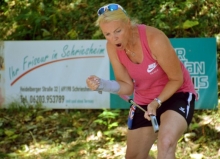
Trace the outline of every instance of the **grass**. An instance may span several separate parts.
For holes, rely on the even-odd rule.
[[[15,102],[10,105],[8,109],[0,109],[0,158],[5,159],[76,159],[120,159],[124,158],[126,146],[126,130],[127,132],[126,122],[128,110],[79,110],[75,109],[71,110],[53,110],[43,109],[40,104],[33,106],[26,106]],[[192,123],[187,131],[178,142],[176,153],[177,158],[182,159],[214,159],[220,158],[220,109],[215,110],[196,110]],[[157,152],[156,143],[152,147],[150,154],[155,157]]]

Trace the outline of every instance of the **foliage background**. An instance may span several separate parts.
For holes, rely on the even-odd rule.
[[[124,153],[126,128],[126,121],[122,120],[127,117],[127,113],[123,110],[72,110],[68,113],[64,111],[54,110],[46,110],[36,107],[32,107],[25,108],[17,103],[12,103],[9,110],[0,110],[0,158],[68,158],[99,158],[122,158]],[[96,11],[101,6],[115,1],[85,0],[0,0],[0,40],[64,40],[103,39],[101,32],[94,24],[97,17]],[[166,33],[169,38],[196,37],[216,37],[218,56],[218,62],[219,64],[220,44],[220,0],[129,0],[119,0],[116,2],[123,6],[131,17],[136,19],[141,23],[157,27]],[[183,137],[178,144],[177,157],[186,159],[193,158],[200,159],[205,158],[216,159],[220,157],[220,133],[220,110],[202,110],[196,112],[194,119],[188,131]],[[155,156],[154,151],[150,153]]]
[[[96,11],[97,11],[99,7],[109,3],[114,3],[114,1],[90,0],[13,0],[2,0],[0,3],[0,40],[61,40],[104,39],[98,27],[95,27],[94,23],[97,17]],[[169,38],[196,37],[216,37],[218,56],[218,62],[219,64],[220,42],[220,0],[139,0],[118,0],[117,3],[122,5],[126,10],[129,16],[135,19],[142,23],[156,27],[164,31]]]
[[[62,0],[64,1],[54,0],[5,0],[0,2],[1,3],[0,12],[0,19],[1,23],[0,28],[0,39],[5,40],[60,40],[69,39],[73,40],[78,39],[92,39],[103,38],[101,34],[94,25],[97,16],[96,12],[101,5],[113,2],[111,1],[89,0]],[[169,38],[186,37],[213,37],[220,36],[220,13],[219,9],[220,5],[220,0],[185,0],[187,1],[179,0],[139,0],[119,0],[116,2],[123,6],[131,17],[135,17],[141,23],[154,26],[164,31]]]

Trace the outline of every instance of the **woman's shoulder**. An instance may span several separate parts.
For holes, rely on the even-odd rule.
[[[148,44],[149,48],[150,46],[151,51],[155,49],[153,48],[158,48],[164,44],[167,43],[168,39],[168,38],[164,33],[163,31],[157,28],[152,26],[146,25],[146,36]]]
[[[137,28],[144,28],[147,29],[145,30],[149,32],[153,32],[156,31],[154,32],[162,31],[157,28],[149,25],[143,24],[137,24],[135,25],[139,27]]]
[[[160,41],[165,38],[167,38],[163,31],[157,28],[152,26],[146,25],[146,35],[149,42],[153,42]]]
[[[143,33],[143,29],[145,32],[148,40],[149,39],[154,39],[156,40],[157,38],[161,38],[161,36],[166,36],[163,31],[155,27],[149,25],[141,24],[137,24],[138,28],[140,29],[137,29]]]
[[[164,34],[163,31],[155,27],[147,25],[145,25],[146,27],[146,33],[151,35]]]

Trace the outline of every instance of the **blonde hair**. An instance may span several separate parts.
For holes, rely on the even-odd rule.
[[[127,22],[131,21],[129,16],[128,16],[126,12],[119,8],[118,10],[112,11],[108,11],[108,10],[103,13],[103,14],[99,16],[95,23],[96,27],[97,26],[101,25],[99,24],[103,22],[108,22],[118,20],[125,22],[129,23]]]

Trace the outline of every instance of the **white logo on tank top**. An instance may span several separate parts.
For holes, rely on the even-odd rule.
[[[153,71],[157,66],[157,63],[153,63],[149,65],[148,64],[147,72],[149,73]]]

